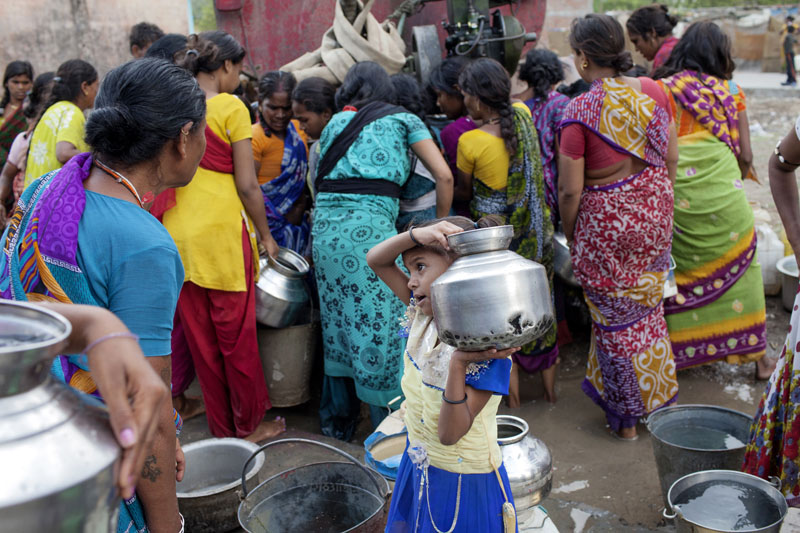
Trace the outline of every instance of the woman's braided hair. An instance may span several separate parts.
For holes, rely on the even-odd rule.
[[[514,124],[514,110],[511,104],[510,97],[511,85],[509,75],[500,63],[493,59],[487,58],[478,58],[465,66],[459,77],[459,85],[462,91],[477,98],[485,105],[499,112],[501,135],[504,140],[506,148],[511,155],[515,154],[518,148],[518,141]]]

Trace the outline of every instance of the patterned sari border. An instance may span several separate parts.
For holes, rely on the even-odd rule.
[[[665,301],[665,314],[672,314],[703,307],[714,302],[724,295],[748,270],[755,255],[757,240],[756,234],[754,232],[750,244],[743,254],[739,255],[735,261],[716,271],[707,277],[691,284],[678,284],[678,294]]]

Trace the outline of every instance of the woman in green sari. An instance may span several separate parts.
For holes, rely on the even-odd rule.
[[[752,158],[744,96],[740,88],[730,80],[734,68],[728,37],[713,22],[698,22],[689,28],[663,67],[656,74],[671,92],[679,140],[679,158],[674,197],[675,207],[672,253],[677,266],[675,272],[679,294],[665,301],[665,312],[678,370],[725,358],[728,363],[758,362],[757,375],[765,380],[771,372],[768,362],[763,360],[766,347],[765,322],[765,303],[761,270],[756,257],[756,238],[753,213],[745,194],[742,181],[750,175]]]
[[[514,228],[516,234],[509,248],[526,258],[541,263],[547,270],[552,295],[553,265],[553,227],[545,197],[543,173],[538,138],[528,107],[524,103],[510,104],[510,80],[504,68],[496,60],[481,58],[469,63],[460,74],[459,83],[469,115],[479,127],[459,137],[457,163],[458,170],[454,198],[459,201],[470,201],[473,218],[477,219],[489,215],[501,215]],[[555,403],[555,367],[558,357],[557,332],[555,323],[548,334],[524,347],[513,356],[514,362],[509,389],[509,407],[519,407],[518,370],[520,366],[528,373],[542,372],[546,399]]]

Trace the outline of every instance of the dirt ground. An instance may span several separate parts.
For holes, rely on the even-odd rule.
[[[640,426],[641,439],[631,443],[618,441],[608,436],[602,411],[581,391],[588,350],[588,329],[575,332],[575,342],[563,348],[557,381],[558,402],[553,405],[544,401],[540,377],[522,375],[521,379],[522,407],[513,411],[502,407],[501,412],[518,415],[528,421],[532,433],[548,445],[553,455],[555,471],[552,494],[542,503],[561,532],[587,533],[629,531],[674,531],[673,526],[664,523],[660,515],[663,504],[649,434]],[[749,98],[748,105],[756,170],[762,183],[747,182],[745,189],[758,217],[767,218],[777,232],[780,228],[780,222],[771,197],[767,180],[767,161],[778,139],[792,130],[795,118],[800,114],[800,99],[767,99]],[[739,367],[717,362],[717,364],[679,372],[679,402],[683,404],[714,404],[754,414],[765,384],[754,380],[754,363]],[[319,434],[317,412],[320,393],[320,380],[317,374],[313,380],[312,401],[296,408],[272,410],[268,416],[286,416],[291,436]],[[788,328],[789,314],[782,309],[779,297],[768,297],[767,302],[768,356],[780,352]],[[187,421],[181,440],[185,443],[210,437],[203,416]],[[296,466],[313,460],[317,452],[297,448],[280,458],[280,464]],[[352,453],[359,453],[364,439],[371,432],[365,415],[351,445],[343,445]],[[199,396],[200,392],[196,382],[189,393]]]

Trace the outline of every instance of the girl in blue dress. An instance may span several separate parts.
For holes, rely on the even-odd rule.
[[[408,433],[408,443],[399,467],[386,529],[386,533],[415,532],[435,533],[450,532],[510,533],[517,530],[511,490],[497,441],[496,416],[501,397],[508,393],[511,365],[510,355],[520,348],[476,352],[464,352],[439,342],[430,300],[430,286],[457,257],[447,246],[447,235],[472,229],[499,225],[500,217],[484,217],[477,224],[464,217],[448,217],[413,227],[408,231],[389,238],[370,250],[366,261],[378,276],[408,308],[402,334],[408,338],[404,358],[404,372],[401,384],[406,400],[405,422]],[[395,261],[400,254],[410,277],[398,267]]]

